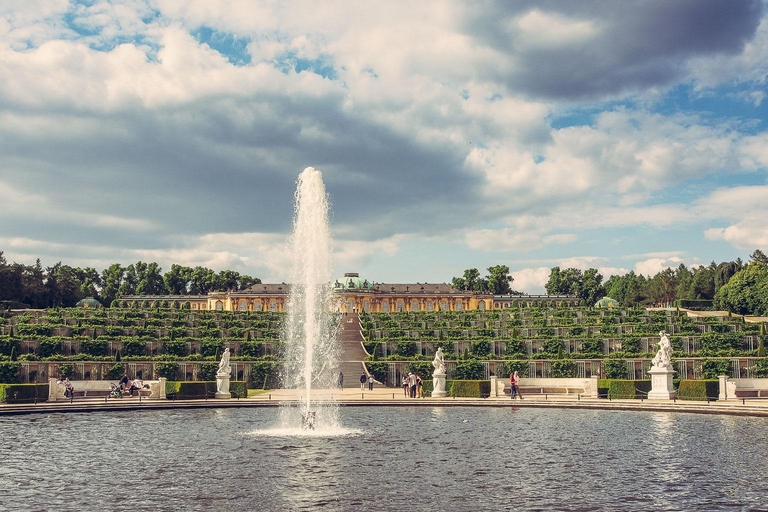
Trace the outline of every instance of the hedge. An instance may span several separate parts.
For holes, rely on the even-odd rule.
[[[195,399],[210,398],[217,392],[216,381],[166,381],[166,397],[169,399]],[[233,397],[238,396],[242,398],[247,397],[247,386],[245,381],[230,381],[230,391]]]
[[[598,394],[599,398],[606,397],[613,399],[645,398],[651,389],[651,380],[645,380],[609,379],[598,379]]]
[[[703,299],[691,300],[678,299],[673,302],[675,307],[680,307],[688,309],[705,310],[710,310],[714,309],[714,300]]]
[[[0,385],[0,402],[11,403],[19,403],[39,401],[47,401],[49,394],[49,384],[4,384]]]
[[[449,393],[450,396],[455,397],[463,397],[486,398],[490,396],[490,380],[453,380]]]
[[[697,400],[704,401],[708,399],[711,400],[716,400],[719,395],[719,380],[681,380],[678,390],[678,398],[681,400]]]
[[[166,381],[166,396],[170,399],[191,399],[212,397],[216,390],[216,381]]]

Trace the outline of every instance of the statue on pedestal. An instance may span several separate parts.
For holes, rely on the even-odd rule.
[[[443,397],[447,396],[446,385],[446,370],[443,352],[441,346],[436,352],[435,357],[432,363],[434,368],[433,376],[433,386],[432,397]]]
[[[653,366],[648,372],[651,377],[652,383],[652,388],[648,395],[648,399],[663,399],[667,400],[676,397],[676,392],[673,386],[673,375],[677,372],[673,369],[671,360],[672,354],[672,347],[667,333],[662,330],[659,334],[660,338],[658,351],[652,361]]]
[[[215,398],[231,398],[230,387],[231,366],[230,365],[230,349],[227,347],[222,355],[216,375],[217,385],[217,390],[215,394]]]

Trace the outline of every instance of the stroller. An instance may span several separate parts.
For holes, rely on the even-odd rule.
[[[122,398],[123,394],[119,386],[113,383],[110,383],[110,385],[111,389],[109,394],[109,398]]]

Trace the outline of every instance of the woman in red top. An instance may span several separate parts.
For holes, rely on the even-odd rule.
[[[518,373],[516,370],[510,377],[510,396],[513,400],[517,395],[521,399],[523,398],[519,391],[518,384],[520,378]]]

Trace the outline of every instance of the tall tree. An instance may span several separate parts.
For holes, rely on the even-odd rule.
[[[173,295],[183,295],[189,293],[189,285],[192,279],[193,269],[189,267],[173,264],[170,269],[163,277],[168,292]]]
[[[125,270],[120,264],[115,263],[102,271],[101,277],[102,281],[101,298],[105,306],[110,306],[112,302],[118,297],[118,293],[123,282]]]
[[[512,290],[510,285],[513,279],[509,274],[509,267],[505,265],[495,265],[487,269],[489,273],[487,278],[489,291],[496,295],[508,294]]]

